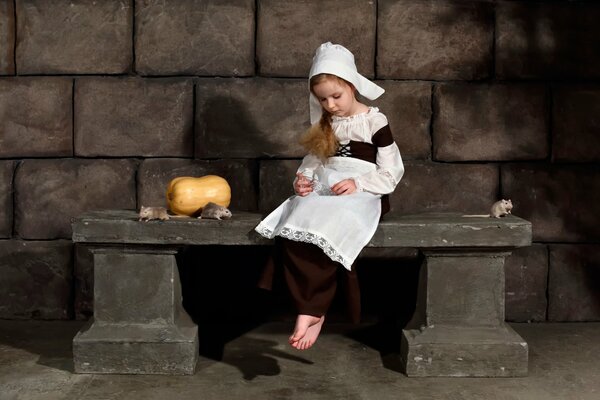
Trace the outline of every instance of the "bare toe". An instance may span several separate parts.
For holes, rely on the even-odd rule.
[[[317,319],[317,322],[309,326],[302,337],[292,343],[293,347],[300,350],[305,350],[310,348],[316,341],[320,333],[324,320],[324,316]]]
[[[323,317],[319,318],[311,315],[300,314],[297,318],[295,328],[293,333],[289,339],[289,343],[293,345],[304,337],[311,326],[319,323]]]

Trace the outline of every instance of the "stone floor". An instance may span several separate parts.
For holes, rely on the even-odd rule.
[[[314,348],[302,353],[286,346],[286,338],[291,328],[289,323],[279,322],[244,328],[221,325],[201,331],[201,355],[196,374],[192,376],[81,375],[73,373],[71,339],[81,326],[80,322],[0,321],[0,399],[126,399],[130,400],[143,399],[329,399],[419,399],[552,400],[600,399],[600,323],[536,324],[512,324],[530,345],[530,374],[524,378],[408,378],[400,372],[396,354],[396,334],[390,334],[393,330],[376,325],[358,325],[329,324]]]

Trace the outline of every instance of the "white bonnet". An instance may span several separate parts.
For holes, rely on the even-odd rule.
[[[383,94],[385,90],[360,74],[358,72],[355,64],[354,55],[346,48],[338,44],[333,44],[329,41],[320,45],[315,54],[313,60],[309,75],[309,86],[311,77],[316,75],[325,73],[335,75],[353,84],[356,89],[361,95],[370,100],[374,100]],[[321,118],[322,112],[322,108],[318,100],[311,92],[309,98],[310,118],[311,124],[315,123]]]

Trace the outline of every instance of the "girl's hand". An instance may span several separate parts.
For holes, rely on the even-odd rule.
[[[309,194],[309,193],[313,191],[313,185],[311,180],[310,180],[305,176],[300,173],[296,173],[297,178],[294,183],[294,189],[295,191],[298,195],[303,197]]]
[[[339,182],[332,186],[331,189],[336,195],[346,195],[354,193],[357,189],[356,185],[353,179],[349,178],[351,179],[346,179]]]

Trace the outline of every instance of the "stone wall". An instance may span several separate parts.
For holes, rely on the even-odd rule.
[[[514,252],[506,264],[507,319],[517,321],[600,321],[600,100],[599,3],[592,1],[316,0],[55,0],[0,0],[0,318],[85,319],[91,312],[91,266],[87,249],[71,245],[70,218],[87,210],[162,205],[165,185],[175,176],[217,174],[227,177],[233,188],[232,209],[269,211],[291,192],[291,178],[304,152],[296,140],[308,126],[306,78],[315,48],[325,40],[343,44],[355,53],[359,70],[385,88],[387,93],[375,103],[387,115],[406,164],[406,174],[391,199],[396,212],[453,211],[483,214],[497,198],[512,198],[515,214],[533,222],[534,246]],[[369,251],[363,263],[377,263]]]

